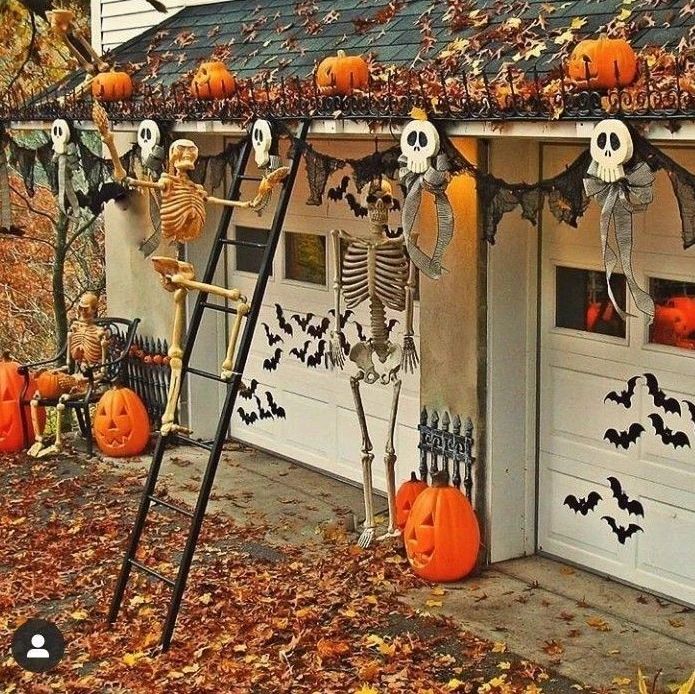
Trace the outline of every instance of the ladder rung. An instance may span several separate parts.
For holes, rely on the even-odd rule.
[[[147,574],[167,584],[173,588],[175,584],[174,581],[164,576],[158,572],[146,566],[134,559],[130,558],[128,561],[132,566],[146,574]]]
[[[179,506],[153,495],[148,495],[148,497],[153,504],[163,506],[178,513],[191,518],[193,517],[193,513]]]
[[[176,434],[174,438],[176,443],[180,443],[186,445],[190,445],[204,450],[211,451],[213,447],[209,444],[204,442],[189,438],[180,434]]]
[[[240,180],[247,181],[261,182],[264,178],[257,176],[245,175],[245,174],[238,177]]]
[[[228,307],[208,302],[202,302],[202,306],[207,309],[215,310],[216,311],[234,315],[238,314],[237,313],[237,309],[233,307]]]
[[[215,374],[191,367],[190,366],[185,369],[185,373],[191,373],[200,377],[226,384],[228,381]]]
[[[223,238],[218,240],[224,244],[249,248],[264,249],[266,248],[267,244],[254,242]]]

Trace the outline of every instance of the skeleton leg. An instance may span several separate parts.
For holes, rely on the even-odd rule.
[[[230,333],[227,350],[226,357],[222,364],[221,378],[228,380],[233,376],[233,361],[241,325],[244,316],[248,314],[250,307],[248,303],[241,303],[236,306],[237,313],[233,324]]]
[[[175,308],[172,335],[172,343],[168,351],[170,362],[171,375],[166,407],[162,417],[161,434],[166,436],[175,431],[184,431],[185,429],[175,424],[176,411],[180,394],[182,377],[182,359],[183,353],[182,344],[185,315],[185,304],[187,293],[186,289],[180,288],[175,290],[174,297]]]
[[[362,460],[365,514],[364,529],[358,540],[358,545],[363,548],[369,547],[375,538],[375,518],[373,500],[372,464],[374,457],[372,452],[373,447],[368,432],[366,418],[360,392],[360,377],[351,377],[350,382],[362,435]]]
[[[60,396],[56,409],[55,440],[53,444],[40,450],[36,453],[35,457],[42,458],[62,452],[62,421],[66,408],[65,401],[72,399],[68,393]],[[83,393],[78,396],[83,397]]]
[[[37,390],[30,403],[31,420],[35,436],[35,443],[28,449],[27,454],[31,457],[37,457],[44,446],[44,430],[40,423],[38,412],[40,394]]]
[[[396,526],[396,515],[395,500],[396,494],[395,471],[395,466],[397,458],[395,450],[394,440],[400,394],[402,382],[399,378],[393,382],[393,396],[388,435],[384,459],[386,470],[387,490],[389,514],[389,523],[387,532],[378,539],[400,536],[400,532]]]

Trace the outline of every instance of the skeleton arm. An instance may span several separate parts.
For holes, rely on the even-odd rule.
[[[409,264],[409,270],[408,281],[405,294],[406,298],[405,313],[405,330],[403,340],[403,354],[401,363],[405,372],[414,373],[419,363],[419,359],[416,348],[414,338],[413,312],[414,306],[414,296],[416,284],[417,270],[415,265],[410,259]]]
[[[108,149],[112,160],[114,171],[114,180],[119,183],[128,177],[120,159],[114,140],[113,135],[109,127],[108,117],[106,112],[102,106],[95,100],[92,110],[92,118],[100,134],[102,141]]]
[[[344,365],[344,356],[342,348],[341,332],[341,292],[342,288],[341,247],[341,242],[343,234],[342,230],[335,229],[330,232],[333,246],[334,272],[333,288],[334,292],[334,301],[335,319],[334,330],[331,331],[329,342],[329,358],[331,365],[342,369]]]
[[[211,196],[206,196],[206,201],[215,204],[230,207],[236,207],[256,209],[266,201],[274,186],[284,180],[289,173],[289,167],[279,167],[262,178],[259,184],[258,191],[253,199],[247,201],[223,199]]]

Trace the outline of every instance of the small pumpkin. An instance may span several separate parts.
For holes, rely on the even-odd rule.
[[[316,83],[320,93],[327,95],[349,95],[355,90],[363,90],[367,88],[369,83],[369,68],[367,62],[360,56],[348,56],[343,50],[339,50],[336,56],[327,57],[319,64],[316,74]]]
[[[405,547],[409,562],[416,574],[427,580],[435,582],[448,582],[462,579],[472,571],[476,564],[480,543],[480,532],[477,519],[469,501],[461,491],[449,485],[449,475],[445,470],[434,475],[432,486],[420,493],[413,504],[404,532]]]
[[[58,398],[62,394],[61,385],[61,380],[58,374],[54,371],[47,370],[38,374],[36,378],[36,387],[43,398],[52,399]]]
[[[567,67],[568,76],[577,83],[586,85],[588,75],[588,84],[591,89],[608,89],[630,85],[635,80],[637,73],[637,57],[634,50],[625,39],[612,39],[603,34],[597,39],[587,39],[582,41],[575,47],[570,56]]]
[[[131,77],[126,72],[114,71],[99,73],[94,79],[92,83],[92,95],[97,99],[107,102],[128,100],[132,97],[133,91],[133,83]]]
[[[133,390],[123,387],[114,387],[104,393],[97,405],[94,421],[94,435],[100,450],[107,455],[114,457],[125,457],[137,455],[143,452],[149,441],[150,435],[150,424],[147,410],[139,397]]]
[[[220,99],[230,97],[236,90],[236,81],[234,77],[223,62],[219,61],[209,61],[201,64],[197,70],[191,83],[190,91],[192,96],[201,99]]]
[[[28,446],[35,436],[31,420],[30,406],[25,406],[23,414],[19,402],[24,385],[24,378],[17,372],[20,364],[10,359],[9,353],[3,353],[0,363],[0,452],[9,453],[16,452]],[[32,378],[25,397],[31,397],[36,389],[36,384]],[[38,414],[41,427],[45,425],[45,412],[44,408],[39,408]],[[22,415],[26,424],[28,440],[26,439],[22,422]]]
[[[405,527],[414,502],[421,492],[428,488],[427,483],[417,479],[415,472],[411,472],[411,477],[400,486],[396,495],[396,525],[402,531]]]

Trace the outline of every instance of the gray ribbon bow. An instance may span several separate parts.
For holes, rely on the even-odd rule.
[[[654,302],[650,295],[639,286],[634,276],[632,265],[633,234],[632,217],[633,213],[644,209],[653,200],[653,183],[656,176],[645,162],[640,162],[621,179],[613,183],[607,183],[596,177],[596,163],[592,162],[584,179],[584,187],[587,195],[594,198],[602,207],[600,222],[600,228],[607,287],[610,300],[619,315],[625,320],[628,315],[617,304],[610,283],[610,278],[619,260],[622,266],[630,293],[638,309],[652,319],[655,313]],[[611,219],[614,220],[617,252],[611,247],[608,238]]]
[[[454,226],[453,210],[445,192],[450,180],[448,157],[443,152],[437,156],[437,168],[430,166],[424,174],[415,174],[403,165],[399,170],[399,180],[404,185],[406,193],[402,209],[402,221],[407,250],[410,258],[418,269],[432,279],[438,279],[443,272],[442,259],[445,250],[453,236]],[[431,257],[424,253],[416,244],[412,237],[412,230],[416,220],[421,203],[423,191],[428,191],[434,196],[437,216],[437,240]],[[401,156],[398,163],[405,164],[406,156]]]

